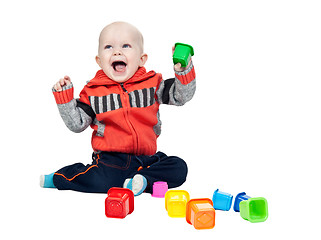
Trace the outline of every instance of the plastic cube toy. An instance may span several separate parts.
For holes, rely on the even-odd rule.
[[[266,199],[262,197],[257,197],[259,198],[249,198],[248,200],[242,201],[240,202],[239,206],[240,210],[240,214],[242,218],[249,221],[253,223],[260,222],[265,222],[268,217],[268,206],[267,201]]]
[[[241,201],[245,201],[251,198],[250,196],[246,195],[246,193],[244,192],[240,192],[242,193],[237,194],[235,198],[234,207],[234,211],[236,212],[240,212],[239,205]]]
[[[168,184],[166,182],[158,181],[159,182],[154,182],[153,187],[153,191],[152,196],[158,198],[164,198],[165,195],[168,190]]]
[[[114,187],[109,189],[107,197],[105,201],[105,215],[110,218],[124,218],[129,214],[131,214],[134,210],[134,196],[133,192],[129,189],[123,188],[118,188]]]
[[[214,205],[214,209],[217,210],[229,211],[231,207],[232,203],[233,196],[231,194],[223,192],[218,189],[214,192],[212,199]]]
[[[183,67],[186,67],[188,64],[192,55],[194,55],[194,51],[193,47],[187,44],[181,43],[176,43],[175,46],[175,50],[173,56],[173,60],[174,64],[181,63],[182,68]]]
[[[165,197],[165,207],[170,217],[179,218],[184,218],[186,215],[186,205],[187,203],[190,199],[189,194],[187,191],[181,190],[170,190],[166,192]]]
[[[215,211],[213,207],[213,201],[207,198],[202,198],[204,199],[193,199],[188,202],[186,209],[186,220],[188,223],[193,225],[195,229],[210,229],[214,228],[215,224]]]

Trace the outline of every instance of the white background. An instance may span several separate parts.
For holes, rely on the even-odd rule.
[[[0,197],[1,239],[128,239],[132,237],[143,239],[237,239],[282,239],[299,238],[320,239],[320,172],[321,116],[320,112],[321,94],[321,5],[319,1],[253,1],[134,1],[130,0],[116,1],[30,1],[2,1],[0,5],[0,16],[1,138]],[[147,193],[135,198],[135,211],[123,220],[105,218],[104,212],[105,194],[90,194],[39,188],[39,175],[51,173],[66,165],[78,162],[91,163],[90,128],[80,134],[71,133],[65,126],[59,115],[51,90],[52,85],[67,73],[75,85],[75,97],[79,94],[86,81],[92,79],[98,68],[95,62],[99,32],[104,26],[116,20],[128,21],[138,27],[145,37],[145,51],[150,55],[145,68],[162,73],[164,78],[172,77],[171,47],[176,42],[190,43],[195,49],[194,61],[197,77],[197,91],[192,101],[182,107],[161,106],[162,134],[158,142],[158,149],[170,155],[180,156],[188,163],[189,171],[186,183],[178,189],[188,190],[192,198],[211,198],[215,188],[235,195],[243,191],[253,197],[265,197],[269,204],[269,217],[266,222],[253,224],[244,220],[232,210],[228,212],[216,211],[216,227],[210,230],[196,230],[183,219],[175,219],[168,217],[164,207],[164,199],[154,199]]]

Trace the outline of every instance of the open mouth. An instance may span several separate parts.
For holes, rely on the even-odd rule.
[[[116,61],[112,63],[112,65],[113,69],[117,72],[124,72],[126,69],[127,64],[125,62],[121,61]]]

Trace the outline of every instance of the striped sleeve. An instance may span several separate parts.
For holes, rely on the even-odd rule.
[[[187,102],[192,99],[196,89],[196,78],[193,63],[191,63],[189,67],[185,71],[179,72],[175,71],[175,78],[164,80],[161,81],[159,86],[156,92],[157,97],[157,101],[161,104],[166,104],[180,106],[184,105]]]
[[[194,80],[196,76],[195,77],[195,72],[194,67],[192,62],[189,67],[184,71],[181,72],[175,71],[175,78],[179,80],[183,85],[187,85],[188,84]]]
[[[62,91],[58,91],[53,88],[52,89],[53,94],[55,98],[56,103],[59,104],[64,104],[70,102],[74,97],[74,91],[73,84],[72,84],[62,87]]]
[[[77,133],[81,132],[87,128],[92,122],[95,116],[95,114],[88,109],[91,107],[80,101],[73,98],[73,85],[72,84],[63,87],[61,91],[52,90],[57,104],[60,115],[68,128],[72,131]]]

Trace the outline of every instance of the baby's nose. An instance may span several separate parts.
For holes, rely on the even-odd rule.
[[[117,56],[118,55],[122,55],[122,53],[119,49],[115,49],[115,50],[113,54],[113,55]]]

